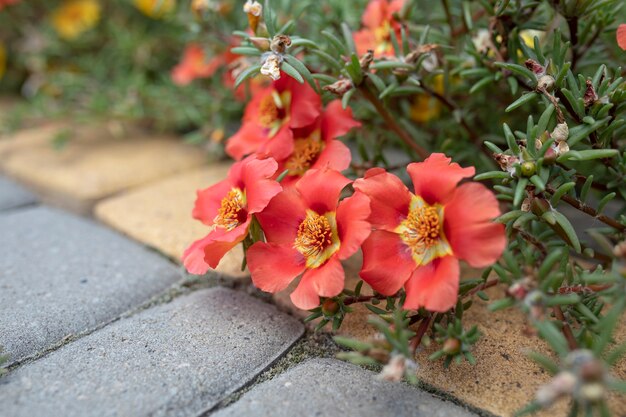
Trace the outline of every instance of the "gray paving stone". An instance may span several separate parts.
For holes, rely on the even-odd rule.
[[[363,417],[471,417],[476,415],[458,406],[440,399],[402,383],[394,383],[377,380],[373,373],[351,364],[331,359],[312,359],[291,369],[277,377],[254,388],[232,405],[213,414],[212,417],[290,417],[294,416],[303,417],[348,416]]]
[[[179,270],[163,258],[118,234],[88,220],[44,207],[36,207],[9,212],[0,217],[0,344],[10,356],[10,361],[14,362],[48,347],[70,334],[75,334],[95,327],[114,318],[162,291],[181,278]]]
[[[34,194],[8,179],[4,177],[0,176],[0,211],[4,210],[17,208],[35,203],[37,200]]]
[[[274,307],[242,293],[222,288],[214,288],[196,292],[121,320],[67,345],[39,360],[16,370],[0,381],[0,401],[3,415],[15,417],[84,416],[195,416],[206,407],[215,404],[261,372],[293,344],[303,333],[303,326],[293,318],[277,311]]]

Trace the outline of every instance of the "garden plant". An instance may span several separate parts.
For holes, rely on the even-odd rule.
[[[464,315],[477,298],[489,302],[489,310],[518,309],[526,318],[526,326],[510,330],[545,340],[551,351],[526,353],[553,376],[518,414],[534,413],[566,398],[571,416],[622,415],[626,410],[609,408],[608,395],[626,393],[626,384],[613,371],[626,352],[626,341],[613,337],[624,322],[626,307],[626,93],[626,8],[621,0],[299,0],[238,1],[192,0],[113,1],[71,0],[37,9],[36,2],[0,1],[0,64],[12,88],[24,89],[41,105],[62,107],[79,100],[93,111],[104,111],[185,133],[187,139],[235,160],[225,180],[199,191],[192,216],[206,226],[206,235],[189,245],[182,259],[188,273],[202,275],[217,267],[226,252],[243,250],[253,284],[266,293],[289,290],[292,303],[316,323],[316,330],[338,330],[359,303],[371,312],[369,322],[381,336],[368,340],[334,337],[345,348],[340,357],[353,363],[378,367],[384,380],[417,382],[415,354],[428,347],[431,359],[448,367],[464,361],[476,363],[472,351],[482,338],[478,327],[464,324]],[[50,22],[48,29],[18,28],[55,31],[56,40],[27,48],[9,27],[19,13]],[[344,261],[354,257],[362,260],[357,286],[346,287]],[[64,18],[63,6],[81,9],[81,26],[73,15]],[[115,31],[115,20],[138,23],[127,32]],[[147,46],[132,37],[153,33],[155,41]]]

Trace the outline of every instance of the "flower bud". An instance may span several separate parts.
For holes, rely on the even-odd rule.
[[[530,70],[539,78],[545,75],[545,68],[536,61],[531,59],[529,59],[525,61],[525,66]]]
[[[384,349],[378,348],[367,350],[366,355],[369,357],[381,363],[387,363],[389,360],[389,351]]]
[[[624,240],[616,245],[613,250],[614,255],[619,258],[626,258],[626,240]]]
[[[554,88],[555,80],[552,76],[548,75],[544,75],[539,78],[538,82],[537,89],[541,90],[550,91]]]
[[[374,58],[374,55],[373,50],[369,50],[364,54],[362,55],[359,61],[360,67],[363,71],[367,71],[368,70],[370,65]]]
[[[540,218],[543,214],[551,209],[549,202],[547,200],[540,198],[534,198],[531,204],[531,211]]]
[[[530,177],[535,174],[536,168],[536,166],[534,162],[530,161],[527,161],[521,164],[521,171],[522,175],[526,177]]]
[[[557,153],[554,148],[550,147],[546,151],[544,155],[544,165],[552,165],[555,163],[558,156]]]
[[[322,89],[330,92],[340,97],[343,97],[343,95],[353,88],[352,82],[348,79],[340,79],[334,83],[323,87]]]
[[[252,0],[247,0],[243,7],[243,11],[247,14],[249,25],[253,33],[256,33],[257,28],[263,8],[261,4],[257,0],[251,1]]]
[[[595,382],[603,380],[605,375],[605,371],[603,366],[597,359],[593,358],[593,359],[587,362],[582,364],[580,368],[580,376],[584,381],[591,382]]]
[[[339,311],[340,307],[338,303],[333,299],[332,298],[324,301],[322,305],[322,313],[326,316],[333,316]]]
[[[598,96],[593,86],[593,84],[591,80],[587,80],[586,83],[586,90],[583,99],[585,107],[589,107],[598,100]]]
[[[604,388],[602,384],[598,383],[591,383],[585,384],[580,388],[580,394],[583,399],[589,402],[594,403],[599,402],[604,396]]]
[[[461,350],[461,343],[458,339],[454,338],[449,338],[445,340],[445,341],[442,348],[443,352],[447,354],[448,355],[454,355],[458,354]]]
[[[280,34],[282,35],[276,35],[272,40],[270,44],[270,49],[275,53],[280,54],[284,54],[289,46],[291,45],[291,40],[289,36]]]
[[[255,47],[261,51],[266,51],[270,50],[270,41],[268,38],[262,37],[249,37],[248,39]]]

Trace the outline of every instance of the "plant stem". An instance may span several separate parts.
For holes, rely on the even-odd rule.
[[[517,227],[513,229],[525,240],[530,243],[534,246],[540,251],[543,258],[547,257],[547,250],[543,243],[530,234],[525,231]]]
[[[562,331],[567,341],[570,350],[574,350],[578,348],[578,346],[569,323],[567,322],[561,309],[559,306],[553,306],[553,310],[557,319],[562,322]]]
[[[499,279],[497,278],[488,281],[475,287],[467,292],[464,296],[465,297],[473,295],[478,292],[497,285],[499,283]]]
[[[612,227],[622,232],[626,231],[626,226],[622,224],[616,220],[603,214],[599,214],[595,209],[586,205],[579,200],[568,195],[564,195],[561,199],[573,207],[587,214]],[[547,185],[545,190],[552,194],[556,192],[555,188],[551,185]]]
[[[357,303],[368,302],[372,300],[372,299],[377,297],[375,295],[371,295],[369,296],[350,297],[346,297],[343,301],[344,306],[345,305],[349,305]]]
[[[395,132],[402,141],[408,146],[415,151],[422,160],[427,158],[429,155],[428,151],[416,143],[413,139],[396,121],[394,117],[385,107],[381,100],[373,94],[365,84],[362,84],[359,89],[365,98],[374,106],[391,130]]]
[[[410,344],[410,351],[412,356],[414,356],[418,346],[419,346],[423,337],[426,333],[431,323],[432,315],[428,315],[421,322],[416,332],[416,335],[411,339]]]

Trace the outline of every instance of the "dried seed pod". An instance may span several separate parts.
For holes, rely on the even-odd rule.
[[[550,134],[550,137],[555,139],[555,141],[559,142],[568,140],[569,134],[569,129],[567,123],[559,123],[553,130]]]
[[[289,46],[291,45],[291,40],[289,36],[281,34],[282,35],[276,35],[272,40],[270,44],[270,49],[275,53],[280,54],[284,54]]]
[[[550,91],[554,88],[555,80],[552,76],[548,75],[542,75],[538,80],[538,82],[537,89],[541,90]]]

